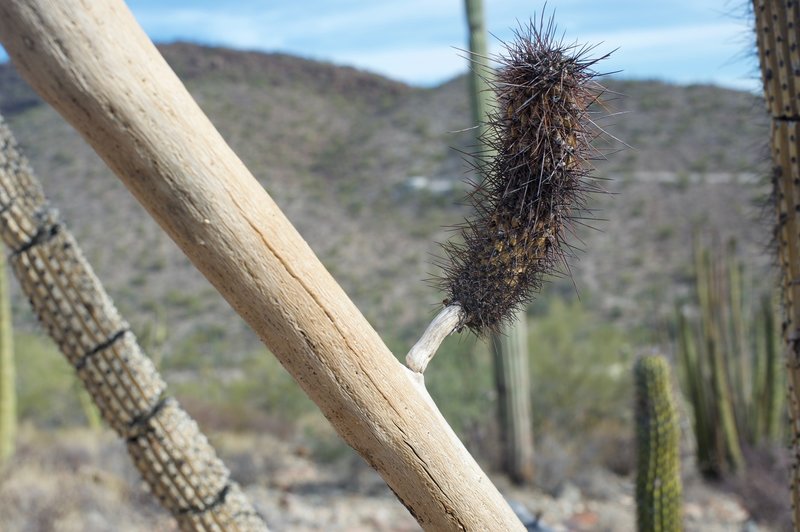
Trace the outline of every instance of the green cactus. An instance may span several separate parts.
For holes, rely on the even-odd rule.
[[[634,366],[636,440],[637,458],[636,487],[637,526],[640,532],[669,532],[682,530],[680,459],[679,449],[680,439],[680,429],[672,394],[672,386],[669,366],[664,356],[650,355],[639,358]]]
[[[527,341],[527,325],[514,325],[506,328],[505,333],[492,335],[492,351],[494,359],[496,389],[498,394],[499,417],[502,429],[503,449],[503,468],[513,481],[521,484],[532,482],[534,472],[534,447],[531,416],[530,388]],[[520,322],[524,323],[524,318]]]
[[[503,444],[503,468],[513,481],[520,483],[529,483],[533,480],[534,466],[534,455],[527,345],[527,321],[524,310],[500,333],[492,334],[491,340],[499,414]],[[486,119],[491,106],[491,97],[486,79],[491,71],[489,66],[482,0],[465,0],[469,37],[470,57],[473,63],[469,73],[471,112],[473,123],[479,125],[478,136],[480,139],[488,126]]]
[[[12,333],[11,311],[4,250],[0,249],[0,464],[5,463],[14,452],[17,420],[16,413],[15,370]]]
[[[720,266],[719,261],[712,261],[708,249],[701,250],[695,249],[696,284],[697,298],[699,302],[704,340],[711,379],[710,383],[713,396],[712,419],[716,425],[714,444],[717,448],[714,453],[717,462],[710,467],[719,467],[719,473],[727,469],[740,470],[744,462],[740,444],[740,437],[734,410],[734,398],[731,391],[730,377],[731,373],[730,367],[731,353],[725,354],[727,339],[726,324],[721,321],[726,313],[721,310],[729,308],[729,290],[725,290],[725,279],[719,270]]]
[[[743,463],[741,444],[753,445],[765,440],[779,443],[782,429],[780,414],[783,402],[782,379],[776,345],[776,332],[771,297],[763,296],[758,304],[745,288],[745,272],[741,263],[734,260],[736,244],[731,240],[724,251],[718,246],[702,246],[695,236],[695,291],[687,306],[698,310],[698,319],[688,320],[680,306],[677,313],[677,347],[682,384],[693,411],[698,465],[704,475],[714,477],[742,468]]]

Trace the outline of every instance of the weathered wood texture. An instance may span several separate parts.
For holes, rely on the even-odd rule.
[[[505,501],[364,318],[270,198],[212,126],[120,0],[86,1],[5,0],[0,5],[0,39],[21,75],[81,133],[199,269],[258,334],[340,433],[383,477],[424,528],[432,530],[522,530],[522,526]]]
[[[105,420],[124,440],[135,465],[160,503],[174,516],[182,530],[255,532],[267,530],[265,523],[250,504],[192,418],[171,398],[165,396],[166,386],[153,364],[140,348],[133,333],[118,312],[81,252],[73,236],[46,201],[40,185],[23,156],[19,153],[11,133],[0,116],[0,237],[11,250],[11,264],[24,292],[43,325],[77,373]]]

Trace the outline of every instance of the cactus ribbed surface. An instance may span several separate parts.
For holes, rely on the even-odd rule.
[[[467,20],[471,67],[468,72],[471,112],[473,122],[478,128],[477,138],[481,138],[489,127],[485,118],[489,115],[491,102],[490,92],[486,77],[491,75],[491,68],[488,62],[487,31],[485,25],[484,9],[482,0],[465,0],[465,5]]]
[[[800,59],[798,32],[800,25],[800,7],[794,0],[753,0],[756,23],[756,32],[764,90],[768,111],[771,117],[771,139],[773,170],[773,195],[777,214],[775,234],[781,271],[783,318],[782,332],[785,345],[789,404],[794,462],[791,474],[792,505],[795,528],[800,527],[800,162],[797,157],[800,152],[800,79],[796,74]]]
[[[501,433],[503,444],[503,466],[507,474],[517,483],[528,483],[533,480],[534,468],[534,454],[532,420],[530,403],[531,395],[530,391],[526,315],[523,310],[501,333],[493,333],[491,339]],[[487,120],[491,104],[491,95],[485,77],[492,73],[488,63],[487,34],[485,26],[482,0],[465,0],[469,36],[470,58],[473,64],[469,71],[470,102],[473,123],[478,125],[478,137],[482,139],[488,127]],[[478,164],[484,159],[478,158]]]
[[[636,490],[637,524],[639,532],[670,532],[682,530],[682,491],[680,475],[680,428],[672,393],[669,365],[664,357],[650,354],[637,360],[634,369],[635,391],[635,414],[637,457]]]
[[[122,319],[69,232],[49,205],[27,162],[18,151],[10,131],[0,118],[0,237],[12,251],[10,262],[39,319],[73,367],[97,406],[103,418],[125,441],[134,463],[161,504],[174,516],[182,530],[266,530],[266,526],[195,423],[175,400],[164,395],[167,387],[150,360],[141,350],[128,324]]]
[[[783,398],[783,377],[780,371],[773,307],[770,296],[762,294],[760,301],[747,290],[746,273],[741,262],[735,259],[735,241],[730,241],[726,247],[702,244],[696,236],[694,244],[695,262],[695,290],[687,305],[698,310],[696,319],[689,320],[679,304],[677,315],[678,360],[680,364],[682,384],[693,411],[698,467],[705,476],[718,477],[728,472],[742,469],[744,462],[741,447],[745,444],[753,446],[765,441],[780,443],[782,430],[780,415]]]
[[[700,249],[696,240],[695,260],[696,290],[699,303],[706,356],[710,373],[710,383],[713,394],[711,400],[713,402],[712,413],[709,417],[715,425],[713,446],[717,447],[713,455],[717,458],[712,466],[718,468],[718,473],[728,470],[740,470],[744,463],[740,443],[740,436],[734,412],[735,404],[731,390],[729,365],[728,361],[732,359],[732,353],[725,354],[726,346],[725,337],[726,325],[723,321],[722,309],[729,308],[728,304],[730,292],[724,288],[727,278],[719,273],[720,266],[711,260],[711,255],[707,249]]]
[[[513,481],[520,483],[528,483],[533,480],[534,468],[534,447],[531,418],[530,381],[527,342],[527,327],[513,325],[506,328],[506,334],[496,334],[492,336],[492,350],[494,358],[495,375],[498,394],[500,421],[502,426],[503,450],[503,467]]]
[[[13,346],[11,309],[4,250],[0,249],[0,465],[7,461],[14,452],[15,444],[17,420],[15,380],[15,366]]]

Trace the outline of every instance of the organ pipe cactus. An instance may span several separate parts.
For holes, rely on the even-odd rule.
[[[182,530],[225,530],[252,531],[267,530],[265,525],[197,425],[172,397],[166,396],[166,385],[150,360],[142,351],[128,324],[123,320],[80,250],[75,239],[48,203],[26,160],[19,152],[10,131],[0,118],[0,141],[3,157],[0,167],[0,236],[12,252],[10,261],[15,274],[41,322],[75,370],[107,423],[124,439],[133,462],[159,501],[175,517]]]
[[[639,532],[676,532],[682,530],[682,516],[681,505],[682,493],[679,452],[680,428],[672,393],[672,386],[669,365],[664,357],[657,355],[647,355],[637,360],[634,368],[635,398],[636,448],[637,455],[636,490],[637,524]]]
[[[743,444],[755,445],[763,441],[779,442],[782,430],[780,415],[783,405],[783,381],[776,345],[778,336],[773,315],[773,302],[767,294],[757,298],[747,290],[743,265],[735,259],[735,243],[730,241],[725,252],[720,245],[703,245],[695,238],[695,264],[693,297],[685,303],[687,308],[697,308],[697,318],[690,319],[682,306],[677,309],[677,348],[682,384],[693,411],[698,466],[704,475],[714,477],[742,468],[743,458],[741,448]]]

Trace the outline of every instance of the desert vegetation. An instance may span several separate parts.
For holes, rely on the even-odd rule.
[[[666,422],[680,447],[663,451],[673,477],[681,454],[684,485],[673,483],[667,523],[684,522],[687,530],[728,530],[751,525],[778,530],[788,528],[786,428],[779,388],[783,386],[773,292],[773,259],[764,242],[773,221],[761,214],[770,194],[764,154],[769,128],[763,105],[754,95],[708,86],[682,86],[611,78],[604,83],[621,97],[607,103],[616,111],[633,111],[601,125],[636,148],[596,162],[598,176],[610,178],[609,193],[592,199],[602,219],[576,229],[583,248],[569,278],[548,278],[543,295],[522,312],[536,449],[533,476],[515,487],[500,472],[504,464],[491,347],[469,335],[447,338],[425,375],[426,387],[451,426],[524,519],[576,530],[629,530],[635,523],[635,439],[646,412],[635,408],[651,388],[675,397],[655,399],[671,406]],[[473,143],[465,77],[428,90],[411,87],[362,72],[287,56],[242,52],[177,43],[159,49],[225,138],[259,179],[399,360],[434,314],[443,295],[422,280],[438,273],[429,258],[450,234],[444,227],[467,216],[462,155]],[[178,401],[208,434],[235,481],[274,530],[307,530],[329,523],[331,529],[414,530],[417,524],[372,470],[338,436],[291,376],[167,237],[77,134],[29,89],[9,65],[0,65],[0,107],[52,201],[74,232],[87,257]],[[124,457],[124,446],[106,431],[89,428],[93,410],[82,405],[73,370],[43,334],[17,285],[12,285],[18,431],[16,450],[0,476],[0,514],[11,530],[169,529],[174,523],[154,502]],[[666,358],[638,358],[656,349]],[[681,382],[670,381],[667,363]]]

